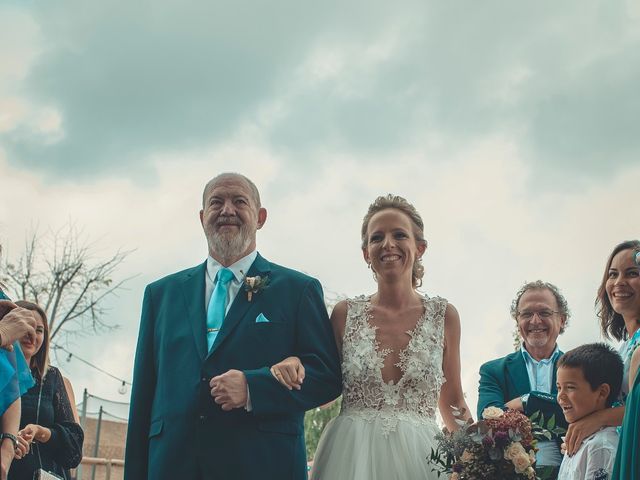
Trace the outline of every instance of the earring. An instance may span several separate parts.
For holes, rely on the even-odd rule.
[[[367,264],[367,268],[370,269],[371,269],[371,262],[368,262]]]

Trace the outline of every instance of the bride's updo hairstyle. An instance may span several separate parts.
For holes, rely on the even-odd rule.
[[[413,228],[413,233],[417,244],[427,246],[427,242],[424,237],[424,224],[422,219],[415,207],[404,198],[400,196],[391,194],[377,197],[369,207],[367,212],[363,220],[361,231],[362,249],[368,248],[368,237],[367,233],[370,220],[377,213],[383,210],[390,209],[396,209],[405,214],[411,221]],[[422,284],[422,279],[424,275],[424,269],[420,258],[416,257],[413,265],[412,274],[412,283],[414,288],[419,288]]]

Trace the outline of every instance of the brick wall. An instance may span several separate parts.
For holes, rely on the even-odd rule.
[[[124,459],[124,452],[127,424],[125,423],[106,420],[102,420],[100,432],[99,446],[97,456],[94,452],[96,436],[97,419],[87,418],[84,426],[85,437],[83,449],[83,455],[86,457],[95,457],[110,459]],[[110,480],[123,480],[123,471],[122,467],[112,466]],[[82,469],[82,480],[92,480],[92,466],[83,464]],[[96,466],[95,480],[106,480],[106,466]]]

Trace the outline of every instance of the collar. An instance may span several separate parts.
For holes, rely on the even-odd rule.
[[[520,349],[526,364],[530,362],[534,364],[542,363],[545,364],[550,363],[554,363],[561,354],[561,353],[556,342],[555,348],[550,357],[545,359],[537,360],[532,357],[526,349],[524,342],[523,342]]]
[[[226,268],[227,268],[233,272],[235,281],[242,282],[246,276],[251,266],[255,260],[258,253],[256,249],[247,255]],[[223,266],[216,260],[212,256],[207,256],[207,275],[210,281],[214,284],[218,272]]]

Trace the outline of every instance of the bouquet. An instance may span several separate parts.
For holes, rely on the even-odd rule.
[[[483,419],[473,424],[464,423],[458,431],[451,433],[444,431],[436,436],[438,443],[436,450],[431,452],[430,460],[438,474],[448,474],[448,480],[477,480],[494,479],[513,480],[536,479],[536,474],[534,469],[536,445],[532,424],[528,417],[518,411],[510,410],[505,411],[496,407],[489,407],[482,412]],[[460,412],[454,411],[454,415],[460,416]]]

